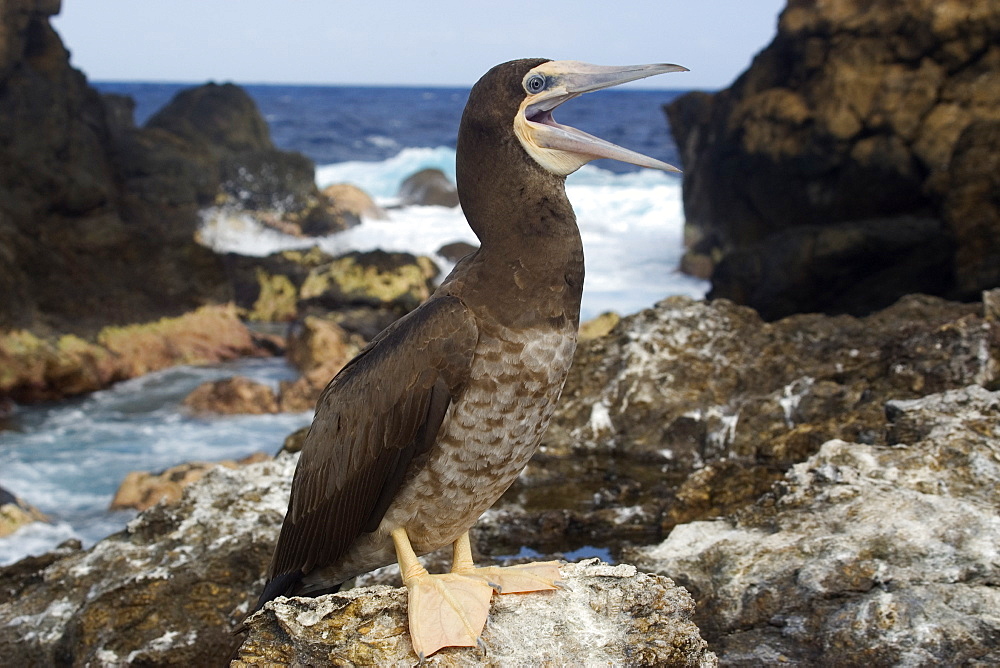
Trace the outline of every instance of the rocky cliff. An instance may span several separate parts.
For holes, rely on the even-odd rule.
[[[708,257],[714,268],[712,294],[755,307],[766,319],[807,311],[862,314],[890,304],[902,295],[916,291],[973,300],[981,290],[1000,285],[1000,70],[1000,5],[990,0],[919,0],[903,3],[886,0],[789,0],[774,40],[730,88],[716,94],[693,93],[666,107],[685,167],[684,202],[692,245],[688,260]]]
[[[229,297],[222,265],[213,253],[195,243],[197,197],[177,185],[166,186],[150,164],[153,136],[130,129],[131,118],[123,119],[116,104],[109,105],[68,62],[68,54],[47,20],[60,9],[57,1],[15,0],[2,4],[0,20],[0,120],[0,294],[0,328],[90,332],[102,325],[149,320],[190,310],[206,302]]]
[[[236,86],[211,84],[183,91],[142,128],[134,127],[130,98],[99,94],[69,63],[69,55],[48,21],[60,9],[59,1],[13,0],[0,5],[0,295],[0,330],[26,329],[38,334],[58,332],[92,335],[103,326],[142,322],[181,314],[206,303],[229,301],[233,294],[222,259],[196,242],[201,208],[223,206],[254,214],[283,229],[331,231],[345,227],[353,220],[316,189],[312,163],[302,155],[275,149],[266,124],[250,97]]]

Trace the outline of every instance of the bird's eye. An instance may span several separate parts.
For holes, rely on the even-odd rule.
[[[542,91],[546,86],[546,78],[542,75],[537,73],[528,77],[525,82],[524,86],[527,92],[533,94]]]

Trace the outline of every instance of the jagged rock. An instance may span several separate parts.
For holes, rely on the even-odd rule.
[[[218,665],[230,656],[234,639],[230,634],[253,604],[285,510],[296,457],[287,455],[234,470],[216,466],[187,488],[177,503],[155,505],[132,521],[124,532],[107,538],[86,551],[68,548],[42,558],[34,558],[0,569],[0,590],[8,594],[0,602],[0,656],[13,665],[152,663],[160,665]],[[693,610],[690,597],[666,579],[637,573],[633,567],[590,563],[562,567],[573,590],[552,595],[498,597],[493,604],[493,619],[484,638],[491,658],[506,663],[517,645],[523,646],[517,657],[596,657],[613,662],[676,665],[714,665],[714,659],[690,621]],[[321,647],[303,648],[310,632],[327,630],[329,622],[315,614],[309,623],[307,609],[335,611],[350,631],[334,635],[348,646],[328,651],[363,652],[365,639],[372,640],[372,625],[390,624],[397,631],[378,644],[386,657],[398,651],[411,660],[403,622],[405,590],[376,587],[318,599],[282,599],[255,617],[240,659],[246,661],[255,653],[273,657],[292,651],[323,651]],[[269,645],[264,637],[274,629],[268,623],[288,610],[303,633]],[[525,654],[522,635],[524,619],[531,619],[536,654]],[[441,651],[431,662],[447,661],[449,656],[475,657],[474,649]]]
[[[1000,543],[997,490],[1000,486],[1000,393],[973,386],[912,400],[887,403],[891,445],[869,445],[832,439],[775,485],[773,493],[732,518],[679,525],[661,545],[629,552],[641,567],[668,574],[689,589],[698,603],[695,619],[725,665],[757,665],[781,662],[790,665],[992,665],[1000,660],[1000,595],[995,584],[1000,578],[995,546]]]
[[[305,279],[300,289],[300,298],[331,310],[346,306],[361,305],[382,308],[402,309],[402,314],[415,308],[429,297],[434,288],[432,281],[440,272],[430,258],[403,253],[390,253],[377,250],[369,252],[351,252],[339,257],[327,265],[313,269]]]
[[[186,490],[179,503],[155,505],[131,522],[124,531],[101,541],[87,551],[65,550],[55,558],[32,558],[26,568],[23,561],[0,569],[0,590],[8,594],[0,600],[0,654],[9,665],[113,665],[142,663],[160,665],[222,665],[235,646],[232,630],[248,611],[259,589],[287,504],[295,458],[286,456],[233,470],[217,466]]]
[[[717,661],[690,620],[694,607],[688,595],[669,580],[639,573],[630,565],[609,566],[595,561],[560,566],[567,589],[545,594],[495,596],[481,648],[445,648],[425,661],[426,666],[480,665],[485,666],[533,665],[617,665],[716,666]],[[407,634],[406,590],[377,586],[312,599],[282,598],[269,604],[250,620],[248,636],[235,658],[233,666],[274,665],[418,665]]]
[[[492,512],[505,514],[479,548],[494,554],[516,553],[522,545],[543,552],[607,545],[617,558],[623,545],[659,541],[675,524],[725,515],[754,502],[792,466],[814,454],[824,442],[834,438],[881,445],[889,444],[883,406],[889,399],[908,399],[976,383],[994,388],[1000,379],[1000,326],[982,315],[982,305],[957,304],[923,296],[912,296],[866,319],[804,315],[766,324],[751,310],[723,300],[707,303],[672,297],[643,312],[624,318],[608,336],[581,342],[562,396],[539,452]]]
[[[8,536],[23,526],[35,522],[48,522],[49,518],[43,513],[15,495],[0,487],[0,537]]]
[[[28,330],[41,335],[64,331],[88,337],[105,325],[147,321],[190,311],[207,302],[224,302],[230,298],[220,259],[195,242],[200,169],[179,155],[169,135],[138,130],[122,120],[124,106],[111,100],[105,101],[69,63],[69,57],[48,18],[59,11],[59,1],[9,0],[0,11],[0,197],[0,330]]]
[[[203,478],[207,472],[218,466],[233,469],[271,459],[268,455],[258,452],[238,460],[224,460],[216,462],[190,462],[169,468],[159,473],[136,471],[130,472],[120,485],[108,509],[115,510],[128,509],[145,510],[159,503],[175,504],[181,499],[184,488]]]
[[[398,194],[401,205],[405,206],[416,205],[432,205],[450,207],[455,207],[459,205],[457,188],[440,169],[427,168],[415,173],[404,180],[400,187]]]
[[[386,326],[420,304],[432,293],[439,270],[430,258],[403,253],[387,253],[383,251],[353,252],[333,258],[316,247],[305,251],[283,251],[264,258],[254,258],[232,254],[226,256],[227,268],[235,287],[236,304],[247,310],[248,319],[264,321],[290,321],[311,314],[341,313],[337,318],[344,328],[369,340]]]
[[[861,315],[890,304],[904,294],[920,291],[969,299],[1000,282],[1000,215],[996,202],[1000,76],[1000,4],[986,0],[955,0],[910,2],[843,0],[790,0],[780,19],[776,38],[730,88],[716,94],[692,93],[670,104],[667,111],[684,163],[684,204],[693,264],[715,263],[711,297],[726,297],[754,307],[768,320],[808,310]]]
[[[266,342],[250,332],[239,319],[233,305],[204,307],[176,318],[164,318],[159,321],[122,327],[105,327],[90,341],[71,334],[53,339],[41,338],[24,330],[0,334],[0,396],[9,396],[21,402],[48,400],[99,390],[115,382],[178,364],[208,364],[244,356],[273,354]]]

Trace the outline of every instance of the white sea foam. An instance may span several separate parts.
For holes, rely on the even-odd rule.
[[[683,249],[683,216],[680,178],[651,170],[619,174],[587,165],[567,179],[567,192],[577,214],[587,258],[583,313],[585,319],[609,310],[626,314],[645,308],[665,297],[678,294],[699,298],[704,296],[708,283],[682,274],[677,270]],[[379,249],[435,256],[440,246],[457,241],[479,244],[459,208],[428,206],[393,209],[386,220],[363,220],[362,224],[344,232],[314,240],[304,240],[268,230],[244,217],[210,217],[202,231],[203,242],[218,250],[261,256],[284,249],[317,245],[331,254]],[[352,183],[364,189],[383,205],[392,205],[401,182],[410,175],[424,168],[438,168],[454,180],[454,150],[449,148],[422,149],[410,148],[383,162],[346,162],[317,168],[317,183],[321,187],[334,183]],[[442,258],[436,257],[446,274],[452,266]]]
[[[287,434],[311,422],[311,413],[204,417],[192,415],[181,407],[182,399],[200,382],[240,374],[271,385],[295,374],[282,359],[264,359],[201,367],[178,367],[127,381],[79,400],[38,407],[22,407],[18,413],[19,430],[2,432],[0,454],[0,485],[34,505],[55,520],[53,524],[34,523],[0,540],[0,565],[50,549],[72,536],[88,545],[123,527],[135,513],[106,511],[116,489],[130,470],[161,470],[187,461],[241,458],[256,451],[277,452]]]

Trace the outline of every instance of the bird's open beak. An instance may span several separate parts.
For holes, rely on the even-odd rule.
[[[551,112],[561,104],[584,93],[602,89],[662,73],[688,71],[683,66],[669,64],[658,64],[631,66],[600,66],[574,61],[549,61],[530,70],[522,81],[527,96],[521,105],[514,124],[516,133],[523,146],[534,159],[551,172],[565,176],[593,159],[608,158],[644,167],[676,172],[681,170],[666,163],[619,146],[574,128],[556,123]]]

